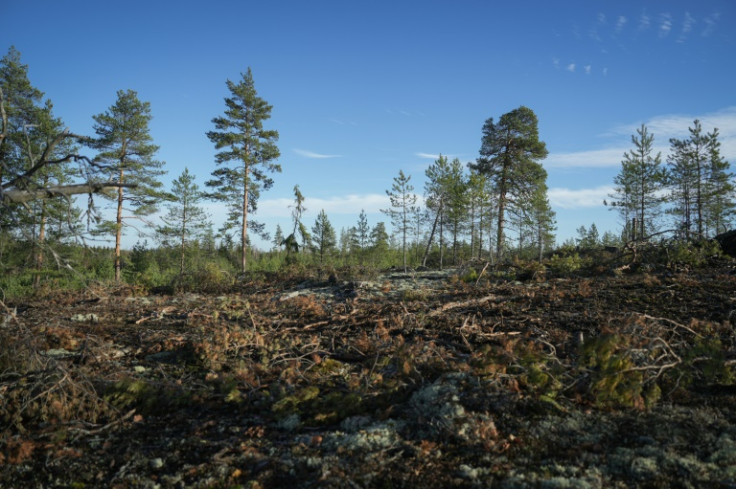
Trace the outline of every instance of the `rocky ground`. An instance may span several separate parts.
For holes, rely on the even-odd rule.
[[[0,333],[0,487],[146,488],[417,487],[592,488],[615,487],[736,487],[736,334],[736,279],[729,261],[698,271],[656,271],[536,280],[532,274],[524,282],[489,270],[386,274],[370,281],[253,282],[223,295],[144,296],[131,289],[92,289],[77,295],[56,293],[42,299],[5,305]]]

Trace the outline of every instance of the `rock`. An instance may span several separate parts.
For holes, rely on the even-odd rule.
[[[62,348],[57,349],[50,349],[45,352],[46,356],[54,358],[64,358],[68,357],[77,356],[78,353],[68,351]]]
[[[99,322],[99,317],[93,313],[87,314],[75,314],[69,319],[74,322],[84,322],[95,323]]]
[[[725,233],[719,235],[714,238],[720,245],[724,253],[725,253],[732,257],[736,257],[736,230],[732,230]]]

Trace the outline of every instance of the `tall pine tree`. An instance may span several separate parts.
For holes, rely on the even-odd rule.
[[[124,223],[132,218],[141,218],[156,211],[158,203],[169,196],[161,190],[162,184],[158,178],[166,172],[161,169],[164,163],[153,158],[159,148],[154,143],[148,126],[152,118],[150,103],[140,101],[136,92],[132,90],[119,90],[116,101],[106,112],[93,116],[96,136],[91,145],[100,152],[96,157],[97,162],[105,166],[108,170],[107,180],[119,184],[131,185],[118,187],[116,196],[112,197],[116,203],[116,217],[114,221],[106,221],[101,224],[101,232],[113,232],[115,237],[115,254],[114,265],[116,282],[121,280],[121,241]],[[124,215],[124,212],[132,212],[132,216]]]
[[[249,67],[237,84],[227,79],[226,83],[231,95],[225,98],[226,110],[224,116],[215,117],[212,121],[216,130],[208,132],[207,136],[219,151],[215,157],[218,168],[212,172],[213,179],[205,183],[214,190],[211,197],[229,204],[230,211],[225,230],[238,226],[240,230],[241,246],[241,271],[247,271],[247,251],[249,220],[249,213],[256,210],[260,191],[270,188],[274,181],[266,173],[281,172],[281,166],[273,161],[281,155],[276,145],[279,135],[277,131],[265,129],[263,123],[271,117],[272,106],[257,95],[251,71]],[[256,231],[262,230],[262,226],[257,226]]]
[[[523,106],[501,116],[497,123],[490,117],[483,126],[480,156],[475,164],[471,164],[470,168],[487,175],[492,182],[497,192],[496,233],[496,251],[498,260],[502,257],[505,243],[504,227],[506,222],[506,212],[508,207],[523,204],[523,199],[533,194],[533,189],[546,179],[546,173],[539,162],[546,157],[548,153],[544,142],[539,140],[537,117],[531,109]]]

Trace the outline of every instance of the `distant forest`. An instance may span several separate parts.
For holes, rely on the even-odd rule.
[[[240,273],[274,272],[288,268],[311,267],[327,270],[341,267],[388,268],[445,267],[482,259],[494,264],[523,260],[541,262],[573,251],[648,242],[698,243],[730,229],[736,209],[736,196],[730,163],[721,156],[718,128],[705,128],[695,119],[685,139],[671,139],[669,154],[654,153],[654,137],[643,124],[631,138],[631,149],[623,154],[613,193],[605,203],[626,223],[618,234],[608,231],[600,235],[594,223],[578,227],[578,237],[556,244],[556,219],[547,195],[547,173],[541,164],[548,152],[538,132],[538,120],[532,109],[523,106],[485,122],[481,130],[479,157],[467,165],[441,155],[426,171],[424,189],[415,189],[409,175],[400,170],[386,192],[390,200],[385,222],[369,223],[363,211],[350,228],[336,231],[323,210],[314,223],[303,223],[304,195],[295,183],[291,227],[269,229],[253,218],[262,192],[268,191],[280,171],[277,130],[268,127],[272,106],[258,96],[250,67],[237,82],[226,81],[229,92],[220,115],[213,114],[212,130],[206,133],[215,150],[211,173],[203,183],[186,168],[166,189],[161,181],[166,165],[155,158],[159,148],[150,134],[151,107],[132,90],[119,90],[114,104],[93,117],[94,135],[81,135],[67,129],[48,98],[31,83],[19,52],[12,46],[0,62],[0,288],[7,297],[56,288],[85,286],[93,281],[122,282],[149,287],[191,288],[230,281]],[[214,230],[206,205],[214,201],[228,204],[228,215],[222,228]],[[121,239],[125,231],[145,232],[146,237],[130,250],[122,250]],[[94,206],[96,198],[111,200],[118,210],[113,217],[101,215]],[[268,251],[251,247],[249,237],[257,235],[273,245]],[[91,246],[96,237],[115,242],[114,247]],[[84,194],[88,205],[80,207]]]

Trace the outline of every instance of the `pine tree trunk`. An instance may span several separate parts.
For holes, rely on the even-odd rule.
[[[115,275],[115,282],[121,282],[121,247],[122,225],[123,197],[125,193],[122,186],[118,188],[118,201],[116,221],[115,257],[114,261]],[[119,183],[123,182],[124,173],[121,168],[119,178]]]
[[[497,233],[496,252],[497,262],[501,263],[502,255],[504,236],[504,226],[505,196],[500,194],[499,199],[499,206],[497,224]]]
[[[249,181],[248,177],[249,173],[249,167],[246,161],[244,171],[244,183],[243,202],[242,206],[243,217],[241,237],[241,258],[242,272],[246,272],[247,268],[247,244],[248,212],[248,205]],[[248,149],[246,146],[246,155],[250,154]]]
[[[186,203],[183,209],[182,220],[181,238],[180,271],[180,277],[182,277],[184,272],[185,260],[186,236],[186,221],[187,217],[186,212]]]
[[[45,236],[47,220],[47,205],[46,201],[42,201],[41,206],[41,215],[38,239],[36,259],[36,274],[34,278],[34,288],[38,288],[40,286],[41,276],[41,272],[44,260],[44,256],[42,247],[45,240]]]

